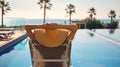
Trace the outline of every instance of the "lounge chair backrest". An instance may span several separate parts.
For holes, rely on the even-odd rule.
[[[14,31],[16,29],[14,28],[0,28],[0,31]]]
[[[70,62],[70,58],[71,46],[71,41],[64,41],[66,42],[61,45],[63,46],[56,47],[52,49],[57,49],[59,50],[57,51],[61,51],[58,49],[62,48],[66,47],[65,48],[64,55],[63,54],[62,59],[59,59],[55,58],[57,59],[53,58],[46,58],[46,57],[43,59],[39,59],[41,58],[34,59],[34,55],[35,51],[39,52],[39,50],[34,46],[38,44],[39,43],[35,40],[30,40],[29,42],[31,50],[31,57],[34,63],[33,62],[33,67],[35,67],[37,62],[64,62],[65,66],[66,67],[70,66],[69,65],[68,63]],[[42,47],[43,48],[39,48],[44,50],[46,49],[49,48],[47,49],[51,49],[53,48],[45,47],[46,48]],[[54,51],[56,50],[52,50]],[[37,45],[37,47],[38,47],[38,46]],[[56,53],[57,52],[55,52],[55,53]],[[49,56],[49,55],[48,54],[48,56]]]

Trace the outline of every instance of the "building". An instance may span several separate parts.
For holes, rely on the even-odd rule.
[[[72,24],[78,25],[78,29],[80,29],[82,24],[86,25],[85,26],[85,30],[87,27],[87,22],[83,21],[72,21],[71,20]]]

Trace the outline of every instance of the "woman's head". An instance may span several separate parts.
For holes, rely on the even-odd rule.
[[[58,28],[58,24],[56,23],[46,23],[45,25],[44,23],[44,28],[47,30],[54,30]]]

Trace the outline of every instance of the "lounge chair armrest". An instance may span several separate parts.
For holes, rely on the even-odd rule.
[[[68,40],[68,44],[71,44],[72,40]]]

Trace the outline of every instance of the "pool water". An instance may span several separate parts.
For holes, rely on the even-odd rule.
[[[120,41],[120,29],[98,29],[94,31],[96,32],[103,35],[107,36]]]
[[[120,45],[119,47],[116,43],[115,45],[114,43],[101,38],[96,36],[95,35],[88,32],[84,30],[78,30],[75,38],[72,45],[72,59],[71,57],[72,61],[72,67],[120,67]]]
[[[120,46],[114,43],[107,40],[101,38],[91,33],[87,30],[78,30],[72,43],[72,48],[71,57],[72,67],[120,67]],[[32,65],[31,60],[29,47],[28,40],[27,38],[14,46],[13,46],[9,48],[7,48],[7,50],[0,52],[0,67],[32,67]]]
[[[27,41],[29,40],[25,39],[24,40],[17,44],[17,45],[7,48],[8,49],[1,52],[0,53],[0,67],[32,67],[31,59],[29,50],[29,46]]]

